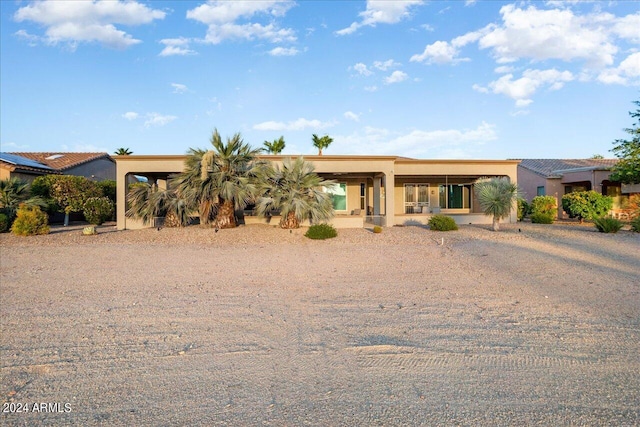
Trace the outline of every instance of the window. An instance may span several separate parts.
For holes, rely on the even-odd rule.
[[[439,204],[441,208],[448,209],[471,209],[471,185],[467,184],[452,184],[448,185],[439,185]]]
[[[424,208],[429,206],[429,184],[404,184],[404,195],[405,213],[410,214],[419,213],[423,213]]]
[[[543,186],[538,186],[537,189],[537,196],[545,196],[545,187]]]
[[[324,188],[325,192],[329,193],[331,195],[333,202],[333,207],[335,211],[346,211],[347,209],[346,187],[346,183],[338,183],[331,186]]]

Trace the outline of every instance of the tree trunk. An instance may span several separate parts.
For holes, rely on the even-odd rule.
[[[499,218],[497,216],[493,216],[493,231],[499,231]]]
[[[287,216],[282,218],[280,222],[280,228],[285,229],[296,229],[300,227],[300,224],[298,220],[293,211],[292,211],[287,214]]]
[[[65,226],[65,227],[69,225],[69,213],[65,211],[65,214],[63,226]]]
[[[181,227],[182,225],[179,219],[175,213],[171,212],[170,212],[166,214],[163,226],[168,228]]]
[[[235,212],[234,208],[233,201],[228,200],[224,200],[222,204],[219,208],[217,214],[215,223],[216,227],[221,229],[230,228],[234,228],[237,226],[235,218]]]

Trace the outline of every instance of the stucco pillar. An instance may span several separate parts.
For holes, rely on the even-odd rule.
[[[377,176],[373,178],[373,215],[376,216],[380,215],[381,210],[380,207],[380,203],[381,181],[381,176]]]
[[[385,210],[386,226],[390,227],[395,225],[395,205],[394,198],[395,180],[394,171],[392,170],[385,173]]]
[[[120,230],[124,230],[126,227],[126,203],[127,181],[127,171],[122,168],[120,164],[117,164],[116,187],[117,213],[116,211],[117,229]]]

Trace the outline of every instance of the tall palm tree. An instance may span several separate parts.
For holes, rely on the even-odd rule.
[[[495,178],[483,178],[478,180],[474,185],[475,192],[480,206],[485,214],[493,216],[493,231],[499,231],[499,220],[508,217],[514,204],[520,195],[520,191],[517,184],[513,183],[506,177],[497,177]]]
[[[263,162],[259,162],[256,158],[260,151],[245,143],[239,133],[223,142],[216,128],[211,138],[212,150],[190,149],[184,172],[178,175],[175,180],[175,187],[179,197],[184,198],[189,206],[197,206],[200,213],[202,224],[213,224],[218,228],[236,228],[235,209],[242,209],[254,201],[257,193],[257,188],[254,181],[255,172],[263,166]]]
[[[265,215],[272,211],[279,210],[281,215],[280,227],[286,229],[299,228],[301,222],[308,218],[313,223],[326,221],[333,217],[334,211],[331,197],[329,193],[324,192],[322,187],[333,185],[334,181],[324,180],[315,173],[313,165],[299,157],[293,163],[289,157],[283,161],[282,168],[277,166],[265,168],[261,177],[263,196],[259,198],[256,208],[259,215]]]
[[[130,148],[119,148],[113,153],[116,155],[130,155],[134,153],[128,149]]]
[[[262,150],[264,150],[269,154],[274,154],[276,155],[281,153],[285,147],[285,143],[284,138],[282,135],[279,139],[274,139],[273,142],[266,141],[265,140],[263,144],[265,148]]]
[[[318,148],[319,152],[318,151],[318,155],[322,156],[322,150],[329,147],[329,146],[333,141],[333,139],[327,135],[321,136],[323,137],[319,137],[315,134],[312,134],[312,139],[314,147]]]

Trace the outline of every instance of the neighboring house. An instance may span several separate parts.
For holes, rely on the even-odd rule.
[[[56,173],[70,175],[83,176],[94,181],[115,180],[116,174],[116,165],[114,160],[106,153],[64,152],[21,152],[17,153],[1,153],[0,157],[2,169],[2,177],[4,178],[6,169],[11,176],[19,176],[31,182],[36,176],[48,173]],[[16,170],[17,165],[29,165],[33,170],[27,170],[22,166]],[[11,167],[11,160],[4,160],[10,156],[14,159],[14,163]],[[45,169],[51,171],[42,173]],[[14,171],[9,170],[14,167]]]
[[[441,213],[453,216],[458,223],[491,223],[491,218],[483,214],[479,207],[473,189],[474,183],[480,178],[490,176],[506,176],[513,182],[517,182],[517,160],[423,160],[394,156],[355,156],[311,155],[302,157],[314,164],[316,173],[324,178],[336,181],[336,185],[325,190],[332,194],[336,216],[331,222],[338,228],[362,227],[365,222],[388,226],[419,223],[426,224],[432,214]],[[183,171],[186,155],[161,155],[153,156],[132,155],[115,157],[117,165],[117,207],[118,229],[142,228],[140,221],[125,217],[127,183],[131,176],[143,176],[161,188],[166,188],[170,176]],[[280,165],[284,158],[296,156],[264,155],[259,157]],[[245,223],[266,222],[263,218],[245,216]],[[514,210],[506,222],[516,222],[516,214]]]
[[[530,202],[535,196],[552,196],[556,198],[558,203],[558,217],[563,218],[562,203],[562,196],[575,191],[596,191],[601,194],[611,196],[614,201],[614,209],[619,209],[625,197],[622,193],[621,183],[610,181],[611,168],[617,163],[619,159],[521,159],[518,169],[518,183],[523,192],[525,198]]]
[[[49,174],[59,174],[59,172],[48,166],[39,162],[18,155],[7,153],[0,153],[0,179],[5,180],[5,179],[16,178],[20,179],[24,181],[31,182],[39,176]]]

